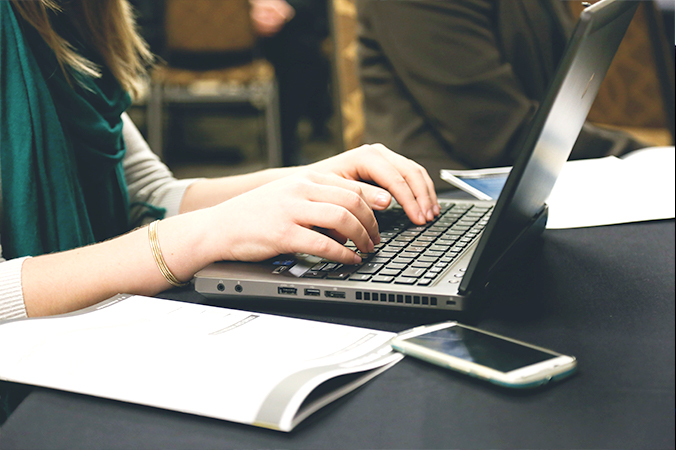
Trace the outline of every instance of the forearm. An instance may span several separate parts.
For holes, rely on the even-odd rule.
[[[89,306],[119,293],[128,293],[144,295],[154,295],[170,287],[159,271],[150,249],[147,226],[111,240],[64,252],[39,256],[25,261],[22,270],[23,291],[27,314],[31,317],[63,313]],[[187,280],[198,270],[217,258],[213,253],[213,247],[205,240],[208,217],[195,216],[206,213],[198,212],[190,216],[178,216],[162,221],[158,232],[162,253],[170,270],[181,280]]]
[[[214,179],[205,179],[194,182],[186,191],[181,204],[179,212],[182,213],[193,211],[216,205],[237,196],[263,185],[289,175],[300,169],[292,166],[287,168],[278,168],[268,169],[253,173]]]

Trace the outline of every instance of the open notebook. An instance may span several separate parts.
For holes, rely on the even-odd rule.
[[[358,387],[399,361],[404,356],[391,350],[389,342],[395,333],[139,296],[120,295],[79,312],[51,317],[0,322],[0,342],[12,344],[0,346],[0,380],[39,386],[162,408],[284,431],[289,431],[315,411]]]

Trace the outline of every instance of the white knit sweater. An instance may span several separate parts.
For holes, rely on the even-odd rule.
[[[166,209],[166,217],[178,214],[179,207],[186,189],[196,179],[184,180],[176,180],[168,169],[150,149],[140,133],[126,113],[123,116],[123,134],[127,149],[123,164],[131,204],[138,202],[149,204]],[[0,246],[0,320],[27,317],[23,297],[21,281],[21,269],[23,262],[28,258],[18,258],[7,261],[2,257],[2,249]],[[142,214],[145,208],[141,206],[133,206],[130,212],[132,226],[139,226],[143,220]],[[2,199],[0,195],[0,225],[2,214]]]

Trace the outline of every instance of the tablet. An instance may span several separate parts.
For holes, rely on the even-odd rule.
[[[500,168],[495,168],[468,170],[453,170],[445,169],[440,172],[441,178],[456,187],[468,193],[481,200],[494,200],[498,198],[503,187],[511,170],[511,167],[502,167]]]

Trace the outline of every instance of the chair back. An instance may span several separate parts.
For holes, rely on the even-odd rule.
[[[241,52],[253,49],[256,44],[256,37],[250,17],[249,7],[249,0],[165,0],[165,20],[166,48],[169,53],[216,53]]]

